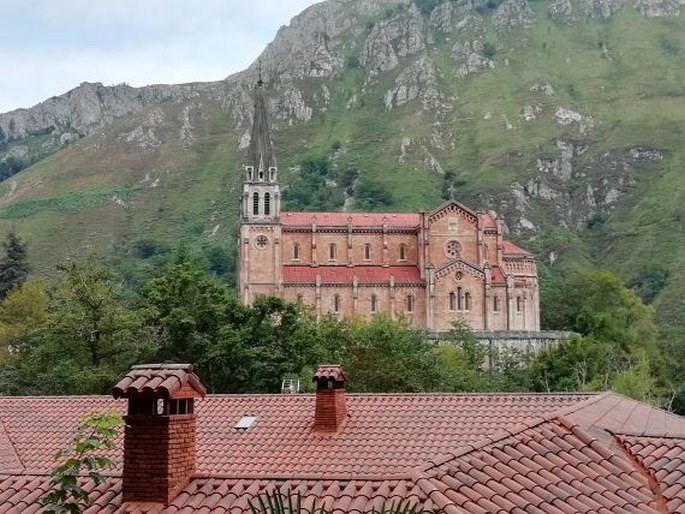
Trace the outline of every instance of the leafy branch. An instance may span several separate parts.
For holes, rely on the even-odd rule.
[[[87,476],[95,487],[103,483],[105,479],[101,472],[114,466],[113,460],[102,453],[116,448],[116,436],[123,421],[118,410],[95,410],[85,414],[81,419],[71,443],[68,447],[59,450],[54,459],[62,461],[51,473],[51,490],[40,499],[44,507],[43,514],[81,514],[83,505],[90,505],[89,493],[86,487],[89,481],[78,480],[82,476]]]

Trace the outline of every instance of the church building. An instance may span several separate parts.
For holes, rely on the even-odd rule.
[[[535,256],[502,237],[504,222],[500,217],[474,211],[454,200],[428,212],[406,213],[323,212],[282,212],[277,165],[270,136],[266,106],[261,81],[255,95],[254,118],[247,161],[244,166],[239,243],[238,282],[239,294],[244,303],[250,303],[258,295],[272,295],[311,306],[317,315],[358,316],[367,317],[384,312],[393,319],[406,318],[413,327],[435,331],[449,330],[454,319],[463,319],[476,331],[536,331],[540,330],[539,295]]]

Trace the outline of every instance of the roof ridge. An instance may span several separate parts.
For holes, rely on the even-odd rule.
[[[339,481],[368,481],[375,482],[398,481],[413,481],[413,477],[411,471],[406,473],[390,474],[383,475],[343,473],[304,473],[300,474],[284,473],[273,473],[263,474],[255,473],[251,474],[247,473],[243,474],[219,473],[195,473],[191,476],[191,480],[196,479],[242,480],[295,480],[318,481],[322,480]]]
[[[526,430],[534,428],[544,423],[556,420],[563,424],[562,420],[569,419],[562,415],[571,405],[556,410],[542,416],[536,416],[531,418],[527,421],[518,423],[507,428],[501,428],[487,435],[475,442],[457,447],[454,451],[439,456],[413,468],[416,470],[427,471],[449,461],[503,440],[509,437],[515,436]],[[588,400],[584,400],[576,404],[584,404],[590,400],[597,401],[605,397],[606,393],[592,395]],[[570,430],[573,431],[570,427],[566,427]],[[581,427],[577,423],[575,426]]]
[[[665,514],[670,512],[666,498],[664,495],[664,491],[658,478],[654,472],[646,466],[640,458],[632,452],[628,444],[619,435],[607,430],[611,435],[620,450],[626,457],[628,461],[632,463],[634,468],[646,479],[648,487],[653,495],[658,509]]]
[[[16,449],[15,444],[10,435],[9,431],[6,427],[2,417],[0,417],[0,443],[4,435],[4,438],[10,447],[6,449],[12,452],[11,453],[8,460],[14,460],[20,465],[20,469],[24,470],[25,466],[18,453]],[[0,444],[1,447],[5,445]]]
[[[612,433],[623,438],[640,438],[659,439],[671,441],[685,441],[685,436],[678,436],[658,434],[643,433],[625,432],[621,431],[617,431]]]

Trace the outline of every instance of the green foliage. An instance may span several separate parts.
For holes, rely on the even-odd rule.
[[[482,53],[483,57],[488,58],[486,59],[491,59],[495,56],[496,52],[496,48],[494,44],[489,41],[486,41],[483,45]]]
[[[48,314],[48,297],[43,283],[37,280],[29,280],[11,290],[4,301],[0,306],[0,364],[11,359],[25,349],[33,333],[46,322]]]
[[[57,453],[55,459],[61,461],[51,474],[51,490],[41,498],[44,513],[57,514],[79,514],[91,504],[87,487],[87,481],[97,487],[106,480],[102,472],[113,467],[114,463],[111,458],[107,456],[107,452],[115,449],[118,429],[124,423],[117,410],[96,410],[85,414],[81,419],[70,445]]]
[[[341,321],[329,320],[332,326],[327,326],[328,354],[341,362],[348,376],[351,390],[363,392],[399,392],[438,391],[444,387],[444,377],[433,343],[429,342],[423,332],[410,329],[404,321],[393,321],[385,315],[376,315],[369,321],[358,319],[349,319]]]
[[[633,291],[625,287],[619,278],[610,272],[601,269],[573,274],[546,292],[544,304],[554,307],[545,310],[545,324],[550,328],[570,330],[579,334],[553,348],[539,352],[532,365],[531,374],[533,387],[537,390],[599,390],[613,388],[641,400],[652,401],[663,395],[664,375],[662,369],[662,357],[657,344],[657,328],[654,322],[652,309],[645,305]]]
[[[363,210],[376,210],[391,205],[393,201],[393,197],[391,192],[381,185],[377,183],[373,183],[367,180],[363,180],[355,189],[354,195],[357,202],[357,207]]]
[[[285,190],[283,196],[284,210],[303,210],[322,211],[339,209],[344,203],[343,189],[337,184],[338,171],[333,168],[328,160],[324,158],[315,159],[310,158],[301,161],[299,172],[289,188]]]
[[[22,240],[14,231],[9,231],[2,243],[3,254],[0,258],[0,300],[5,298],[12,288],[22,284],[26,279],[30,269],[28,259],[27,243]]]
[[[438,4],[440,0],[414,0],[415,4],[423,16],[429,16]]]
[[[653,262],[646,265],[641,268],[636,276],[629,281],[629,287],[646,303],[651,303],[666,285],[670,274],[668,269],[661,263],[657,262]]]
[[[23,342],[16,357],[0,369],[0,390],[5,394],[50,394],[105,393],[119,375],[133,364],[149,356],[155,347],[156,341],[154,332],[144,324],[141,315],[126,305],[122,284],[111,268],[92,253],[84,259],[65,262],[59,266],[62,277],[50,300],[48,315],[42,323],[31,330],[30,337]]]
[[[280,490],[273,489],[260,494],[255,498],[248,499],[248,504],[251,514],[326,514],[330,512],[320,503],[315,500],[313,506],[307,502],[303,502],[300,492],[294,492],[290,489]],[[406,500],[394,500],[391,502],[384,502],[382,506],[378,508],[375,506],[363,514],[419,514],[423,512],[414,501],[408,499]]]
[[[78,212],[111,202],[113,197],[125,198],[138,188],[136,187],[127,187],[96,187],[83,191],[71,191],[59,196],[17,201],[7,207],[0,209],[0,219],[23,219],[44,211]]]

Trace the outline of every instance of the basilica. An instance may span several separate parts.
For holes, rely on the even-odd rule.
[[[255,109],[248,157],[244,167],[239,242],[238,285],[240,298],[248,304],[258,295],[272,295],[311,306],[317,315],[354,316],[368,317],[382,312],[394,319],[404,318],[414,327],[438,332],[450,329],[454,319],[463,319],[476,331],[536,331],[540,330],[539,297],[536,262],[533,255],[503,237],[504,222],[500,217],[474,211],[453,200],[431,211],[411,213],[345,212],[282,212],[277,165],[270,137],[266,106],[261,83],[255,94]]]

